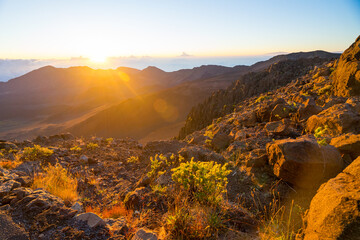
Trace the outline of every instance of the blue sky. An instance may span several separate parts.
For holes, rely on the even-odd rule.
[[[320,49],[328,51],[342,51],[348,47],[360,33],[360,0],[255,0],[251,1],[233,0],[216,1],[212,0],[183,0],[179,1],[171,0],[107,0],[97,1],[63,0],[59,1],[39,0],[0,0],[0,58],[24,59],[29,58],[67,58],[81,56],[96,60],[112,56],[140,56],[175,57],[185,53],[196,56],[239,56],[260,55],[273,52],[285,52],[308,51]]]

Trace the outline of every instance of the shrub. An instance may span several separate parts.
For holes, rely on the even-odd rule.
[[[129,163],[138,163],[139,161],[139,157],[137,156],[132,156],[128,158],[127,161]]]
[[[52,194],[61,198],[65,201],[74,201],[78,198],[77,187],[77,180],[69,174],[69,172],[58,163],[55,165],[50,165],[44,168],[44,172],[39,174],[35,176],[32,186],[33,189],[40,188],[44,189]]]
[[[86,147],[87,147],[88,150],[94,150],[98,148],[100,146],[98,144],[90,142],[91,143],[88,143]]]
[[[192,157],[191,162],[181,163],[179,167],[172,169],[173,172],[172,177],[175,183],[187,192],[191,198],[193,198],[200,203],[217,205],[222,199],[222,194],[226,192],[226,186],[228,181],[227,176],[231,171],[227,169],[227,164],[222,166],[219,164],[212,162],[194,162]]]
[[[71,147],[70,150],[71,151],[75,153],[80,153],[82,150],[82,148],[78,146],[73,146],[75,147]]]
[[[156,154],[154,157],[150,157],[151,167],[151,171],[147,173],[148,177],[151,178],[155,178],[160,175],[166,172],[164,171],[160,171],[164,165],[170,165],[170,164],[165,156],[161,154],[160,155]]]
[[[113,138],[108,138],[105,140],[107,144],[111,144],[114,140]]]
[[[34,147],[28,147],[24,148],[23,157],[24,160],[29,161],[34,161],[43,159],[47,158],[53,154],[53,151],[47,148],[43,147],[42,147],[39,145],[34,145]]]

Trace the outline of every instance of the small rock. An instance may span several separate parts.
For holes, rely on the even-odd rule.
[[[74,203],[71,207],[71,209],[78,211],[78,213],[80,213],[84,212],[84,209],[82,203],[78,202]]]
[[[148,231],[144,229],[139,229],[135,234],[132,239],[133,240],[156,240],[158,239],[156,235],[152,232]]]
[[[83,213],[75,216],[75,217],[77,220],[86,221],[87,223],[90,227],[105,226],[106,224],[104,220],[97,215],[93,213],[89,212],[85,213]]]

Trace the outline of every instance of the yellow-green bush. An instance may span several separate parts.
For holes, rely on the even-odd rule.
[[[189,194],[190,198],[192,198],[200,203],[207,204],[218,204],[222,199],[222,194],[226,192],[226,186],[228,182],[227,176],[231,171],[227,169],[227,164],[223,165],[212,162],[195,162],[191,158],[191,162],[181,163],[179,167],[172,169],[173,173],[172,178],[175,183]]]
[[[43,147],[42,147],[39,145],[34,145],[34,147],[28,147],[24,148],[23,157],[23,159],[27,161],[31,161],[42,160],[47,158],[53,154],[53,151],[47,148]]]
[[[100,146],[98,144],[90,142],[90,143],[87,144],[87,149],[90,150],[94,150],[98,148]]]

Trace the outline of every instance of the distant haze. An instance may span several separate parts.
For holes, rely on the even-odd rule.
[[[78,57],[79,58],[64,59],[0,59],[0,81],[7,81],[11,79],[22,75],[26,73],[44,66],[51,65],[55,67],[86,66],[94,68],[101,68],[105,69],[112,68],[117,68],[121,66],[142,69],[150,66],[154,66],[166,71],[175,71],[181,69],[185,69],[197,67],[203,65],[219,65],[231,67],[238,65],[251,65],[259,61],[265,60],[282,53],[273,53],[265,55],[253,56],[223,57],[198,57],[192,56],[184,52],[180,57],[166,58],[144,57],[110,57],[103,63],[93,63],[88,58]]]

